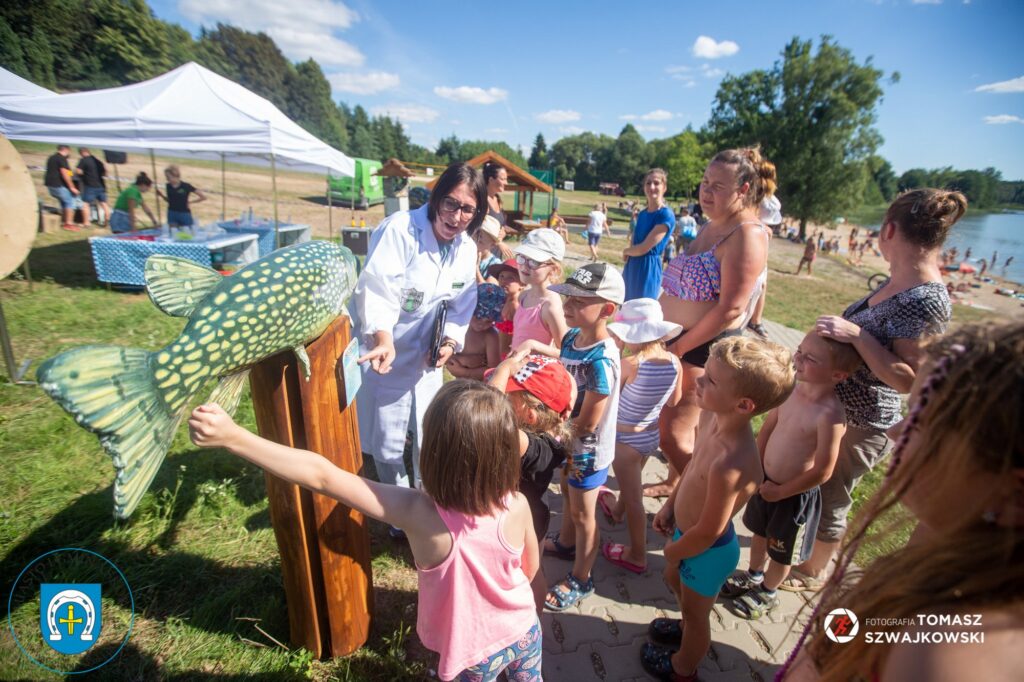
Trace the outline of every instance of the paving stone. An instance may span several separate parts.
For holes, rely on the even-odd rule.
[[[573,682],[579,680],[598,680],[602,679],[595,674],[591,660],[592,648],[586,645],[571,652],[551,655],[545,654],[542,665],[542,672],[544,679],[554,682]]]

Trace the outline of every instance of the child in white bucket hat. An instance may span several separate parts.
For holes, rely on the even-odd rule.
[[[532,339],[545,348],[548,355],[558,357],[560,341],[568,331],[560,295],[548,290],[548,286],[562,279],[562,263],[565,253],[565,242],[553,229],[541,228],[529,232],[519,246],[515,249],[517,265],[521,282],[529,287],[519,296],[519,305],[515,312],[511,349],[516,350],[525,342]]]
[[[645,458],[657,451],[659,444],[658,419],[663,406],[676,404],[682,395],[682,368],[678,359],[666,350],[664,341],[678,335],[682,330],[680,325],[664,321],[660,304],[652,298],[640,298],[625,302],[608,326],[608,330],[630,354],[623,357],[615,452],[613,470],[621,491],[617,500],[613,491],[603,488],[598,495],[598,504],[610,522],[614,524],[626,519],[629,535],[629,545],[609,541],[602,545],[602,554],[610,563],[636,573],[643,573],[646,569],[646,513],[643,506],[641,474]]]

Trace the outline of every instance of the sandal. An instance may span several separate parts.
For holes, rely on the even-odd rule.
[[[747,327],[758,335],[763,338],[767,338],[768,334],[767,330],[762,323],[748,323]]]
[[[722,587],[719,593],[721,597],[732,599],[740,597],[750,591],[761,586],[762,581],[754,581],[748,572],[744,572],[731,576]]]
[[[602,485],[598,493],[597,502],[598,505],[610,525],[615,526],[618,522],[614,519],[613,509],[614,505],[617,501],[614,491]],[[611,497],[611,502],[606,498]]]
[[[680,645],[682,638],[683,628],[681,619],[659,617],[651,621],[648,628],[648,635],[651,640],[658,643],[668,645]]]
[[[570,571],[562,582],[557,584],[548,591],[548,596],[554,599],[557,603],[553,605],[545,599],[544,605],[547,609],[558,612],[564,611],[577,604],[585,598],[594,593],[595,589],[592,576],[584,583],[578,580]],[[563,586],[568,587],[568,591],[561,589]]]
[[[792,592],[819,592],[828,580],[810,576],[796,569],[792,569],[789,576],[780,584],[779,589]]]
[[[546,536],[543,546],[543,554],[555,557],[567,561],[574,561],[576,553],[575,546],[562,545],[559,540],[560,534],[556,532]]]
[[[749,620],[758,620],[765,616],[779,606],[780,601],[778,595],[768,596],[762,589],[752,589],[740,597],[735,599],[733,603],[737,613],[740,617]]]
[[[644,669],[657,679],[669,682],[692,682],[698,679],[695,671],[692,675],[681,675],[672,668],[671,657],[677,651],[649,643],[644,643],[641,652],[641,662]]]
[[[637,564],[622,558],[625,549],[625,545],[609,541],[602,546],[602,554],[608,562],[637,574],[642,574],[646,572],[646,565]]]

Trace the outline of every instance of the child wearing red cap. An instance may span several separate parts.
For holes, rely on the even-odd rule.
[[[550,509],[542,498],[552,480],[554,471],[562,465],[567,455],[566,447],[572,441],[567,422],[576,394],[575,383],[560,361],[545,356],[516,353],[503,360],[489,376],[488,382],[508,395],[520,430],[521,475],[519,489],[529,503],[537,538],[544,538],[550,521]],[[541,567],[531,582],[536,601],[538,612],[542,611],[547,589],[547,582]]]

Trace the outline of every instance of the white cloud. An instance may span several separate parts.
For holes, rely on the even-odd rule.
[[[701,71],[703,76],[710,79],[719,77],[725,74],[725,70],[718,68],[713,68],[706,64],[703,64]]]
[[[1015,123],[1024,124],[1024,119],[1018,116],[1003,114],[1004,115],[985,116],[983,120],[986,124],[997,125]]]
[[[942,4],[942,0],[912,0],[912,4],[921,5],[937,5]],[[966,1],[965,4],[969,4]]]
[[[334,35],[335,32],[350,28],[360,17],[339,0],[292,0],[283,3],[276,0],[178,0],[178,10],[183,16],[193,22],[209,26],[219,22],[232,25],[251,32],[263,32],[270,36],[289,59],[296,60],[315,59],[323,66],[359,67],[364,63],[365,57],[356,47]]]
[[[688,73],[692,71],[693,67],[682,65],[671,65],[665,68],[665,72],[669,74],[679,74]]]
[[[1019,93],[1024,92],[1024,76],[1009,80],[982,85],[976,88],[974,92],[987,92],[1004,94],[1005,93]]]
[[[718,42],[707,36],[699,36],[692,47],[692,52],[696,57],[706,59],[715,59],[734,55],[740,50],[739,46],[735,41],[725,40]]]
[[[658,126],[646,125],[641,124],[634,126],[638,132],[653,132],[660,133],[665,132],[666,128],[662,126]]]
[[[326,76],[334,91],[346,92],[364,95],[369,95],[396,88],[400,85],[400,79],[398,75],[384,72],[370,72],[364,74],[352,73],[333,73]]]
[[[577,135],[586,132],[585,129],[578,126],[563,126],[558,129],[560,133],[567,135]]]
[[[506,100],[508,95],[508,91],[494,87],[486,89],[477,87],[465,86],[453,87],[439,86],[434,88],[434,93],[442,98],[462,103],[487,105]]]
[[[404,123],[430,123],[436,120],[440,114],[438,111],[426,106],[414,104],[392,104],[373,107],[371,113],[376,116],[385,115],[398,119]]]
[[[669,120],[673,118],[673,114],[666,110],[658,109],[639,116],[632,114],[623,115],[619,117],[621,120],[630,121],[636,120],[647,121],[658,121]]]
[[[556,124],[578,121],[581,119],[581,114],[573,110],[564,110],[554,109],[536,115],[535,119],[543,123]]]

